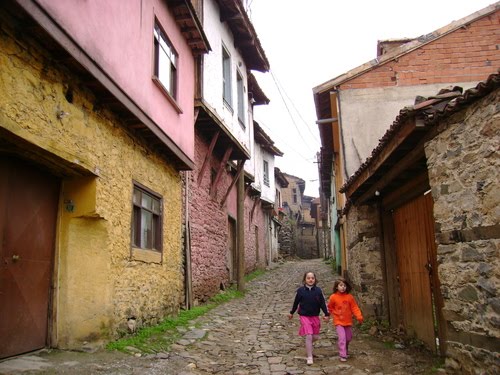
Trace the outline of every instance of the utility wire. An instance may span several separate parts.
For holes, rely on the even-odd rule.
[[[291,119],[298,133],[302,138],[304,141],[304,143],[313,153],[314,151],[307,142],[305,142],[306,139],[300,131],[290,110],[288,106],[280,88],[278,84],[274,74],[272,70],[270,70],[270,73],[277,88],[280,96]]]
[[[307,162],[312,162],[310,161],[316,160],[316,157],[308,158],[303,155],[293,147],[289,144],[286,142],[282,141],[283,144],[294,153]],[[266,131],[270,133],[273,137],[272,138],[277,140],[276,136],[269,126],[264,123],[260,120],[257,120],[260,126],[264,127]]]
[[[295,110],[295,111],[300,118],[311,135],[316,142],[320,143],[320,140],[318,139],[316,134],[314,134],[309,125],[302,116],[301,114],[281,84],[275,76],[273,76],[277,83],[281,88],[282,91]]]

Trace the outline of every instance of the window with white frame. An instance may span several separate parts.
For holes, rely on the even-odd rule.
[[[229,53],[223,45],[222,50],[222,58],[223,80],[223,98],[226,104],[232,109],[232,103],[231,80],[231,58]]]
[[[238,114],[238,119],[240,123],[244,126],[245,126],[244,102],[244,87],[243,80],[242,76],[238,70],[237,72],[237,86]]]
[[[265,185],[269,187],[270,186],[269,171],[269,165],[268,161],[264,160],[263,163],[263,181]]]
[[[160,27],[158,23],[155,23],[154,32],[154,75],[161,85],[172,98],[176,99],[177,91],[177,64],[178,56],[171,44],[166,35]]]
[[[133,197],[132,240],[133,246],[137,248],[162,252],[162,247],[162,198],[156,194],[141,186],[134,184]]]

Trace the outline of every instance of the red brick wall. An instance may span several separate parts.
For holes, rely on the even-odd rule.
[[[261,207],[261,201],[257,197],[257,204],[252,214],[252,208],[254,204],[254,200],[247,195],[245,199],[245,273],[249,273],[260,267],[265,267],[266,261],[266,247],[265,238],[266,232],[265,221],[265,217]],[[256,234],[256,226],[258,229],[258,240]],[[257,240],[258,242],[258,256],[256,251],[257,247]]]
[[[490,74],[496,73],[500,66],[500,53],[498,49],[500,37],[499,11],[480,19],[447,35],[425,45],[396,59],[382,65],[340,85],[340,89],[350,89],[392,86],[404,86],[440,83],[481,81]]]
[[[212,158],[211,167],[206,169],[200,186],[198,187],[198,176],[208,150],[208,144],[195,135],[195,170],[190,173],[190,201],[189,212],[191,227],[191,250],[193,293],[195,299],[202,302],[219,292],[221,283],[227,286],[229,278],[227,266],[228,236],[228,217],[226,206],[220,207],[221,202],[231,181],[231,176],[225,171],[220,181],[216,196],[211,198],[209,193],[211,168],[219,169],[220,159]]]
[[[224,206],[220,208],[220,204],[232,180],[232,175],[224,171],[218,186],[216,196],[210,197],[209,189],[211,181],[210,174],[211,168],[218,170],[221,159],[212,157],[210,168],[205,170],[200,186],[198,186],[198,176],[208,150],[208,143],[195,134],[195,170],[190,173],[189,192],[189,212],[191,227],[191,254],[193,291],[194,299],[203,302],[220,291],[222,283],[226,288],[229,282],[228,259],[228,211],[233,219],[237,219],[236,209],[237,197],[235,185]],[[264,217],[259,200],[251,218],[251,213],[254,202],[247,194],[244,203],[245,262],[245,272],[249,273],[257,268],[255,225],[259,227],[259,262],[264,265],[265,250]]]

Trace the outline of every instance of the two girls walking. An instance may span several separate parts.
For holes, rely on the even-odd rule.
[[[319,315],[321,309],[324,314],[324,320],[327,322],[331,313],[333,316],[333,323],[336,329],[338,336],[338,345],[340,360],[345,362],[348,357],[348,348],[349,344],[352,339],[352,315],[355,316],[359,323],[363,322],[362,314],[355,300],[350,293],[351,288],[345,279],[340,278],[335,281],[333,289],[333,294],[329,297],[327,305],[321,288],[317,286],[317,279],[314,272],[306,272],[303,277],[303,286],[297,289],[292,308],[289,314],[289,319],[293,319],[293,314],[297,311],[300,317],[300,321],[299,336],[305,336],[305,344],[307,356],[307,365],[313,365],[313,342],[318,340],[321,326]]]

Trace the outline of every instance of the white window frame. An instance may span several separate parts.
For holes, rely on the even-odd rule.
[[[228,107],[232,109],[232,84],[231,86],[232,80],[232,74],[231,69],[232,65],[231,60],[231,56],[227,48],[223,44],[222,49],[222,61],[223,83],[222,81],[223,87],[223,99],[225,103]]]
[[[269,163],[267,160],[263,160],[263,184],[269,187],[270,186],[269,171]]]
[[[169,96],[175,100],[177,98],[178,84],[178,72],[177,68],[178,58],[178,54],[157,21],[156,20],[154,28],[154,77]]]
[[[245,107],[244,103],[245,93],[243,78],[242,74],[237,70],[237,100],[238,104],[237,111],[238,119],[241,125],[245,128]]]

